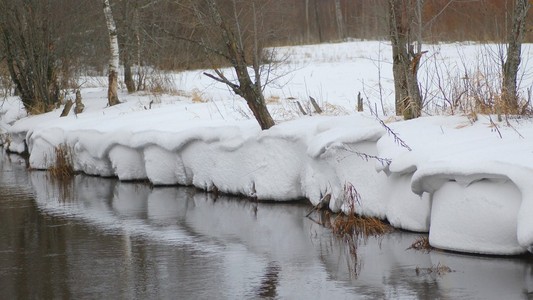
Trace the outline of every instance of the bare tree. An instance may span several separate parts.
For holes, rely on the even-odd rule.
[[[216,0],[204,0],[200,1],[192,1],[191,6],[196,20],[188,23],[193,37],[185,36],[181,33],[177,38],[187,41],[196,45],[210,57],[215,56],[222,59],[222,63],[229,64],[234,71],[234,75],[228,76],[216,65],[221,63],[220,60],[213,59],[213,73],[203,73],[208,77],[225,84],[236,94],[245,99],[247,104],[260,126],[264,130],[274,126],[275,122],[268,111],[263,93],[264,85],[268,78],[263,78],[263,44],[261,38],[265,36],[260,32],[262,11],[261,6],[266,1],[250,0],[243,1],[237,0],[228,0],[232,3],[225,2],[225,10],[221,10]]]
[[[502,97],[504,107],[507,112],[517,112],[518,108],[517,78],[518,70],[521,60],[521,48],[524,37],[527,13],[530,6],[529,0],[516,0],[512,18],[512,27],[507,39],[508,43],[506,60],[503,66]]]
[[[49,19],[52,11],[49,5],[37,2],[29,2],[23,5],[17,1],[3,0],[0,4],[0,53],[7,66],[11,78],[27,112],[34,114],[50,111],[59,100],[60,90],[58,82],[58,60],[55,54],[55,41]]]
[[[412,1],[422,1],[420,0],[388,0],[389,14],[390,37],[393,51],[393,71],[395,90],[395,103],[397,115],[403,115],[407,120],[421,116],[422,102],[417,76],[421,56],[426,52],[421,52],[421,43],[419,34],[418,44],[416,52],[412,34],[415,14],[415,11],[410,8],[417,7],[421,9],[421,5],[414,6]]]
[[[120,103],[117,90],[118,88],[118,79],[119,57],[119,52],[118,37],[116,26],[113,17],[109,2],[109,0],[103,0],[103,9],[106,20],[109,35],[110,51],[110,55],[108,75],[108,101],[109,107]]]

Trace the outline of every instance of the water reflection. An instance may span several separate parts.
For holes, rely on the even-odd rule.
[[[406,250],[418,235],[397,231],[380,239],[371,239],[358,245],[356,262],[347,242],[333,237],[329,230],[305,217],[310,207],[304,203],[263,203],[223,196],[217,197],[189,188],[155,188],[139,183],[126,183],[94,177],[77,176],[66,187],[50,181],[45,172],[27,172],[19,162],[3,159],[0,175],[0,289],[5,298],[181,298],[185,299],[288,298],[325,299],[333,297],[341,299],[366,298],[372,299],[417,298],[528,298],[527,293],[531,292],[532,268],[531,258],[515,259],[483,258],[438,252],[428,254]],[[416,267],[427,268],[439,263],[447,265],[456,272],[440,276],[433,274],[416,274]],[[357,264],[358,276],[354,276],[354,268]]]

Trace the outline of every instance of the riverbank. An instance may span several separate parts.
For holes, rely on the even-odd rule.
[[[233,109],[220,107],[232,101],[199,101],[188,95],[161,95],[154,106],[154,96],[147,94],[121,94],[124,104],[106,108],[105,87],[81,89],[87,111],[59,119],[60,109],[41,115],[24,118],[10,125],[7,135],[7,148],[15,152],[29,151],[30,167],[37,169],[47,169],[55,164],[55,150],[61,146],[69,149],[74,169],[87,174],[107,177],[116,176],[121,180],[147,180],[156,185],[193,185],[202,189],[278,201],[307,198],[314,206],[328,201],[329,208],[335,212],[353,213],[385,219],[397,228],[420,232],[429,232],[430,244],[441,249],[482,254],[513,255],[527,252],[533,244],[533,220],[527,216],[533,215],[533,192],[529,183],[533,175],[533,139],[532,120],[525,118],[498,120],[496,116],[471,114],[424,117],[410,121],[399,121],[366,113],[339,113],[339,109],[326,111],[326,116],[320,115],[282,118],[291,99],[271,101],[269,107],[278,122],[273,128],[262,132],[254,121],[243,116],[243,103],[235,100]],[[318,62],[315,70],[325,71]]]

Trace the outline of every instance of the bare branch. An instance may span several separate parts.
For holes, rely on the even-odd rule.
[[[395,142],[396,143],[409,151],[412,151],[412,148],[408,146],[406,142],[401,139],[390,127],[386,125],[384,121],[379,118],[376,112],[372,109],[371,105],[369,105],[369,109],[371,113],[382,126],[390,136],[392,136]]]
[[[212,47],[205,43],[201,40],[197,40],[179,35],[171,32],[163,28],[154,23],[154,27],[173,38],[187,42],[191,43],[200,47],[204,50],[208,50],[207,51],[220,56],[230,61],[230,57],[222,51]]]
[[[218,77],[209,73],[205,72],[203,72],[204,75],[219,82],[223,83],[227,85],[235,91],[239,89],[239,86],[235,84],[230,81],[218,70],[213,70],[217,73]]]

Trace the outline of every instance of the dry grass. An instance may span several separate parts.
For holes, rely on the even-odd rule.
[[[393,231],[393,227],[379,219],[371,217],[367,217],[361,216],[354,214],[348,215],[337,215],[331,223],[332,232],[336,235],[340,237],[353,236],[366,238],[374,236],[380,236]]]
[[[276,104],[280,103],[281,99],[279,96],[272,95],[265,99],[266,104]]]
[[[37,115],[45,113],[51,111],[56,108],[53,104],[46,104],[42,102],[37,102],[36,104],[28,108],[28,114],[33,115]]]
[[[354,185],[349,182],[345,182],[343,190],[345,203],[348,203],[350,209],[347,214],[336,215],[329,223],[334,234],[340,237],[353,237],[357,238],[360,237],[367,238],[373,236],[380,236],[393,231],[393,227],[377,218],[361,216],[356,213],[356,204],[362,201],[361,196]]]
[[[154,71],[151,75],[146,76],[145,83],[145,90],[150,93],[155,95],[159,95],[164,94],[174,95],[179,94],[175,84],[172,74],[166,74],[168,73]]]
[[[411,244],[412,245],[406,249],[408,250],[413,249],[415,250],[422,251],[427,253],[431,252],[434,248],[430,245],[429,240],[429,238],[425,236],[420,236]]]
[[[70,148],[65,144],[61,144],[55,148],[54,153],[55,151],[55,163],[49,170],[51,177],[56,180],[63,181],[71,179],[75,174],[72,158],[72,152]]]
[[[204,94],[197,89],[193,89],[191,95],[191,99],[193,103],[205,103],[209,101],[209,100],[205,98]]]
[[[518,99],[510,99],[506,101],[508,97],[502,89],[502,64],[505,57],[504,48],[493,49],[486,46],[480,48],[476,58],[472,57],[466,58],[465,54],[461,54],[461,61],[456,64],[441,64],[446,58],[441,56],[438,51],[433,55],[428,56],[425,63],[434,67],[425,69],[427,73],[426,82],[422,83],[422,91],[425,96],[424,110],[430,114],[462,114],[466,115],[475,122],[477,114],[490,115],[498,115],[498,120],[501,121],[502,116],[530,116],[532,112],[531,89],[527,89],[527,92],[519,92]],[[520,82],[527,74],[522,71],[518,74]],[[516,104],[511,103],[516,100]]]

